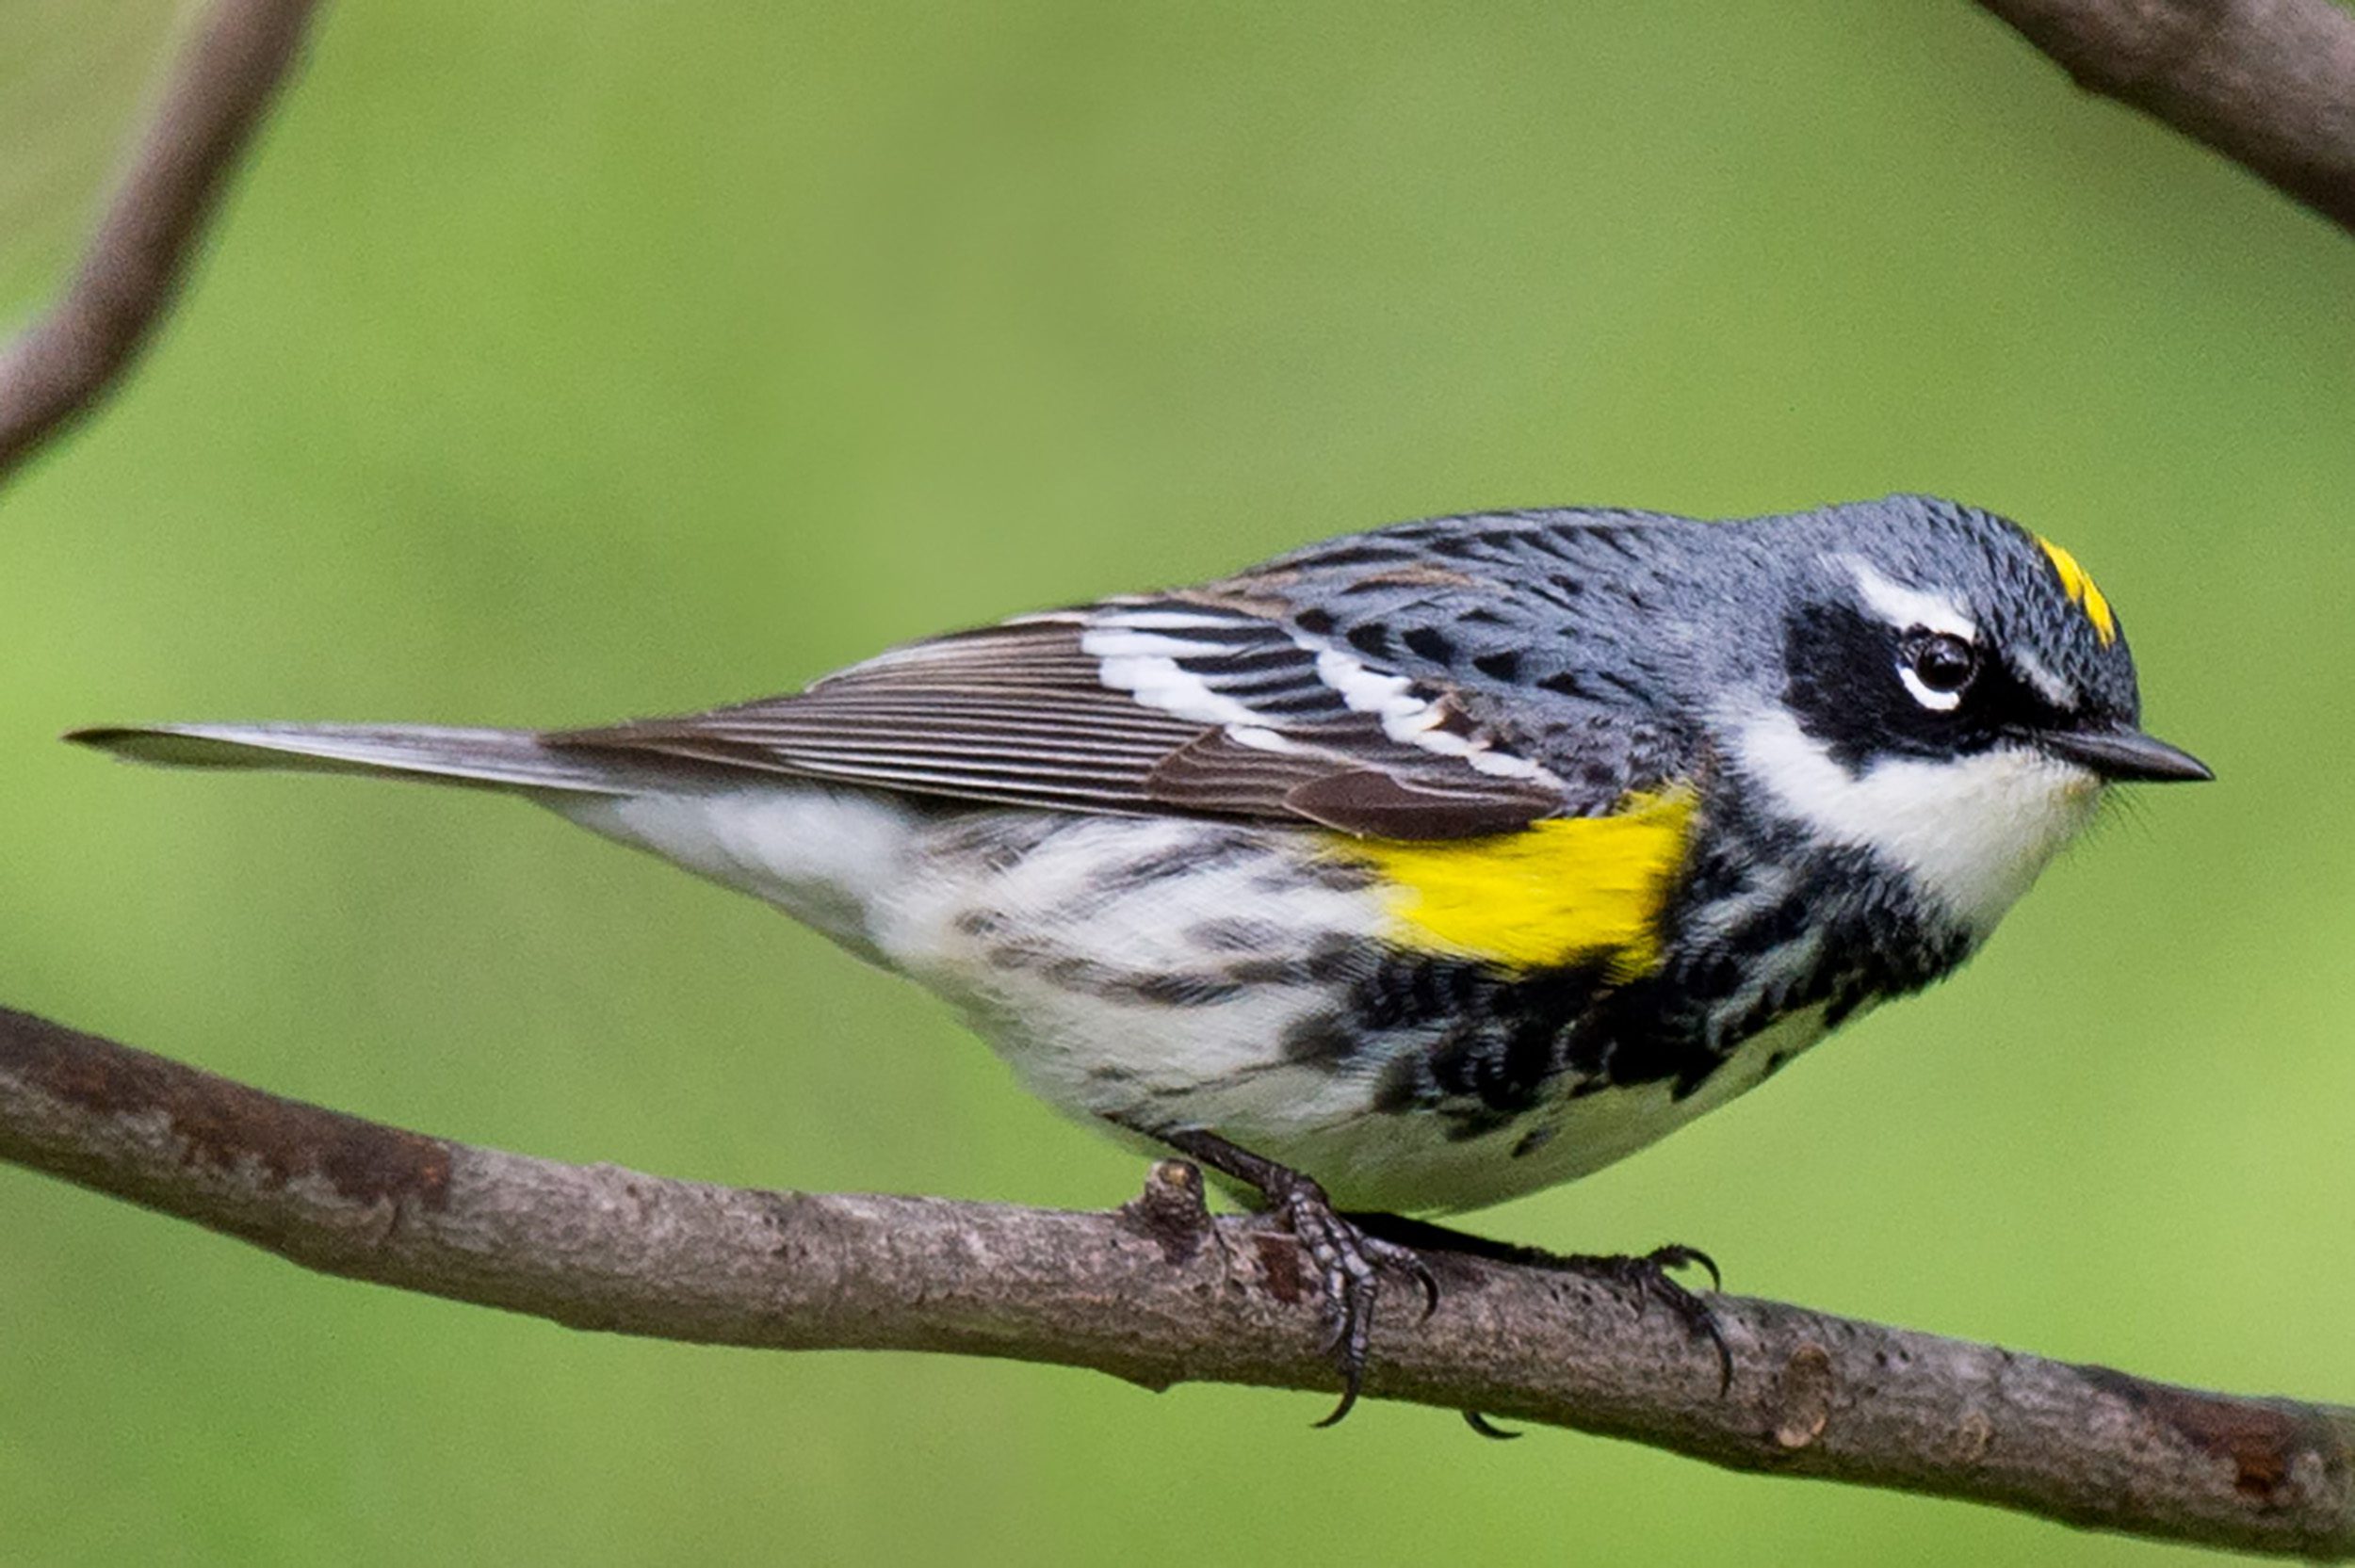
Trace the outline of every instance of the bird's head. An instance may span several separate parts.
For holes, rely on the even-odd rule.
[[[1718,708],[1720,744],[1746,784],[1778,815],[1900,868],[1962,925],[1983,934],[2092,814],[2107,784],[2209,779],[2202,763],[2141,731],[2136,668],[2114,609],[2068,551],[1992,514],[1931,497],[1897,496],[1782,520],[1776,550],[1780,605],[1735,705]]]

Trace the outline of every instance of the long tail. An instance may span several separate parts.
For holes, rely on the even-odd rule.
[[[91,728],[72,732],[63,738],[133,761],[183,767],[270,769],[391,775],[476,786],[625,796],[658,784],[658,769],[596,750],[550,747],[531,732],[414,725],[265,724],[188,724]]]

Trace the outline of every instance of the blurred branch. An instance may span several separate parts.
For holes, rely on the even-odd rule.
[[[681,1341],[786,1349],[898,1349],[993,1356],[1096,1369],[1156,1390],[1192,1380],[1331,1392],[1319,1310],[1291,1239],[1256,1217],[1210,1217],[1191,1166],[1157,1165],[1142,1197],[1113,1213],[1068,1213],[930,1199],[735,1189],[469,1147],[298,1104],[24,1014],[0,1009],[0,1157],[241,1238],[317,1270],[600,1330]],[[1995,1504],[2085,1527],[2306,1558],[2355,1559],[2355,1409],[2214,1395],[1750,1299],[1712,1298],[1736,1369],[1721,1393],[1715,1353],[1665,1311],[1644,1315],[1619,1288],[1582,1275],[1432,1252],[1442,1301],[1427,1321],[1398,1314],[1379,1324],[1368,1394],[1632,1439],[1737,1469],[1828,1479]]]
[[[159,104],[71,283],[53,308],[0,352],[0,479],[102,397],[123,374],[172,302],[188,256],[210,216],[230,170],[251,140],[300,45],[317,0],[219,0],[202,19],[164,86]]]
[[[2331,0],[1979,0],[1982,5],[2058,62],[2084,89],[2133,105],[2239,163],[2340,226],[2355,233],[2355,15]]]

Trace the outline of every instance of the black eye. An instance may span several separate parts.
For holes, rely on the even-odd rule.
[[[1900,671],[1910,692],[1923,705],[1941,711],[1952,709],[1978,673],[1979,655],[1969,641],[1950,634],[1923,632],[1908,638],[1902,652]]]

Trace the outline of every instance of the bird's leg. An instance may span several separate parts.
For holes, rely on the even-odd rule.
[[[1320,1185],[1308,1176],[1247,1151],[1210,1132],[1153,1130],[1147,1134],[1204,1166],[1255,1189],[1290,1231],[1317,1269],[1330,1334],[1326,1347],[1341,1374],[1343,1392],[1335,1409],[1318,1426],[1332,1426],[1347,1414],[1357,1398],[1366,1365],[1381,1266],[1389,1266],[1415,1278],[1424,1293],[1426,1317],[1437,1304],[1437,1284],[1412,1248],[1370,1235],[1361,1223],[1337,1212]]]
[[[1708,1301],[1672,1277],[1670,1271],[1698,1265],[1710,1277],[1712,1291],[1722,1289],[1721,1274],[1711,1256],[1696,1248],[1673,1243],[1638,1255],[1564,1254],[1472,1235],[1432,1223],[1388,1215],[1363,1214],[1348,1216],[1371,1237],[1425,1251],[1453,1252],[1519,1266],[1573,1273],[1620,1285],[1632,1293],[1639,1316],[1654,1301],[1674,1313],[1693,1338],[1706,1340],[1714,1351],[1720,1373],[1720,1394],[1730,1390],[1734,1366],[1730,1351]]]

